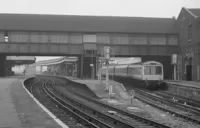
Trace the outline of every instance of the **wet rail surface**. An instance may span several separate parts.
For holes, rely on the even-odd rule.
[[[159,91],[157,92],[156,93],[156,94],[169,99],[176,99],[179,103],[186,104],[189,106],[191,106],[191,109],[193,106],[194,110],[196,107],[198,109],[199,107],[199,110],[196,110],[200,112],[200,100],[195,100],[191,98],[181,96],[167,91]]]
[[[199,108],[194,108],[196,107],[189,106],[186,104],[181,104],[174,99],[173,98],[171,99],[161,96],[163,95],[158,95],[162,92],[154,92],[143,89],[136,89],[136,88],[134,89],[137,94],[135,97],[140,100],[146,103],[159,109],[163,111],[168,112],[186,120],[189,121],[199,124],[200,124],[200,117]],[[164,106],[167,105],[168,107]],[[166,105],[163,105],[164,104]]]
[[[107,104],[91,98],[78,93],[72,90],[70,90],[67,88],[64,89],[62,85],[62,87],[58,86],[62,84],[57,84],[59,85],[56,85],[55,89],[61,93],[66,96],[67,95],[74,95],[74,94],[79,97],[78,98],[80,101],[81,99],[83,103],[88,103],[85,105],[89,105],[92,106],[98,110],[102,110],[105,112],[103,113],[108,113],[110,111],[114,112],[112,114],[120,118],[124,119],[125,122],[131,122],[131,124],[137,127],[168,127],[163,124],[160,124],[149,119],[144,118],[137,115],[131,114],[130,111],[129,111],[122,109],[116,108],[118,107],[111,106]]]
[[[63,90],[60,88],[61,89],[57,89],[64,86],[60,83],[56,83],[56,81],[51,81],[53,82],[48,81],[45,86],[45,82],[43,85],[43,89],[47,91],[50,96],[54,99],[55,99],[63,104],[66,104],[66,102],[72,102],[69,104],[72,104],[72,107],[76,107],[80,110],[84,111],[83,113],[91,114],[89,115],[93,117],[94,118],[89,117],[91,118],[86,120],[93,121],[93,123],[95,119],[92,119],[95,118],[101,121],[101,123],[103,122],[105,123],[106,121],[108,126],[105,127],[111,126],[114,127],[129,127],[140,128],[138,127],[145,128],[151,128],[156,127],[163,128],[167,128],[168,126],[163,125],[144,118],[138,117],[122,110],[113,107],[106,104],[98,103],[99,106],[107,107],[107,109],[116,111],[117,113],[121,113],[118,111],[124,112],[122,113],[131,116],[131,121],[125,117],[123,119],[123,116],[116,116],[119,114],[111,114],[103,112],[103,113],[98,109],[91,108],[92,104],[89,103],[94,101],[89,101],[87,98],[89,104],[84,104],[76,99],[71,97],[73,97],[72,95],[76,95],[75,93],[71,91],[71,94],[68,92],[69,95],[64,94],[59,90]],[[75,108],[70,108],[74,111],[78,110]],[[58,105],[56,106],[61,106],[58,108],[62,108],[62,106]],[[77,94],[77,97],[81,97],[79,96]],[[96,122],[93,124],[96,124],[98,126]],[[57,86],[58,84],[59,86],[59,87]],[[43,93],[45,92],[44,90]]]
[[[87,103],[89,101],[94,103],[101,107],[98,108],[101,109],[107,109],[107,111],[110,110],[116,112],[117,112],[118,116],[120,116],[120,118],[126,118],[124,119],[129,120],[135,124],[139,121],[140,122],[139,124],[140,126],[143,122],[143,125],[148,125],[146,124],[156,127],[168,127],[163,124],[160,124],[148,118],[148,119],[145,118],[134,114],[127,110],[117,108],[116,106],[112,106],[105,103],[103,103],[97,100],[93,99],[90,97],[84,96],[83,93],[80,94],[75,91],[71,90],[69,90],[69,93],[73,93],[82,98],[82,99],[84,98]],[[70,83],[73,84],[74,84],[74,82]],[[63,89],[60,90],[63,91]],[[69,89],[68,87],[67,89]]]
[[[53,103],[53,99],[49,97],[49,95],[45,93],[44,85],[48,82],[40,79],[35,79],[31,82],[27,82],[30,83],[26,85],[27,89],[32,93],[37,100],[41,103],[49,110],[58,118],[64,123],[71,128],[85,128],[89,127],[94,128],[98,128],[98,127],[94,125],[94,126],[89,123],[88,122],[88,121],[83,118],[82,118],[77,115],[72,111],[65,109],[60,109],[58,105],[54,101]]]
[[[127,120],[133,124],[138,127],[140,126],[145,127],[169,127],[164,125],[165,124],[160,124],[156,122],[149,119],[147,119],[143,117],[141,117],[137,115],[130,113],[131,112],[123,109],[120,109],[113,106],[111,106],[107,104],[103,103],[91,98],[91,97],[84,96],[83,93],[79,94],[80,93],[76,93],[76,91],[70,90],[69,89],[67,94],[65,89],[65,92],[63,92],[63,88],[61,88],[60,91],[60,93],[64,93],[64,95],[67,95],[68,93],[72,93],[82,98],[81,99],[81,100],[85,99],[84,103],[87,103],[85,102],[89,103],[89,100],[91,105],[96,106],[94,107],[99,109],[97,110],[103,110],[107,113],[108,111],[112,111],[117,112],[117,114],[113,114],[116,116],[120,118],[123,118],[125,122],[126,120],[127,122]],[[62,85],[63,82],[59,83],[58,81],[58,85]],[[56,90],[58,90],[58,86],[57,85]],[[73,82],[69,84],[74,84],[74,82]],[[87,105],[89,104],[85,104]]]

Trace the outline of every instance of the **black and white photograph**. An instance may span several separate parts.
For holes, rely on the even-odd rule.
[[[0,0],[0,111],[0,128],[200,128],[200,0]]]

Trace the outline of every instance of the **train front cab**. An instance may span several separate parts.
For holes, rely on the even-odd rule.
[[[151,89],[159,89],[163,88],[163,65],[160,63],[153,61],[145,63],[143,65],[143,79],[145,82],[145,84],[146,88]]]

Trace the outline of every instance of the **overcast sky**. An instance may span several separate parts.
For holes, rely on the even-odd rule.
[[[0,12],[3,13],[25,13],[48,14],[58,14],[81,15],[98,15],[119,16],[128,16],[151,17],[170,17],[175,16],[177,17],[182,7],[193,8],[200,8],[200,0],[0,0],[1,7],[0,8]]]
[[[0,13],[20,13],[43,14],[54,14],[77,15],[87,15],[110,16],[127,16],[148,17],[173,17],[173,16],[177,17],[182,7],[191,8],[200,8],[200,0],[0,0]]]

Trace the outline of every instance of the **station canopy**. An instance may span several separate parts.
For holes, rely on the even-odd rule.
[[[31,64],[35,63],[36,59],[35,56],[8,56],[7,55],[6,60],[13,65],[22,65]]]
[[[33,64],[36,66],[44,66],[53,65],[60,64],[64,62],[66,63],[69,62],[74,62],[78,61],[78,58],[76,57],[64,57],[66,56],[54,59],[46,60],[39,61]]]

